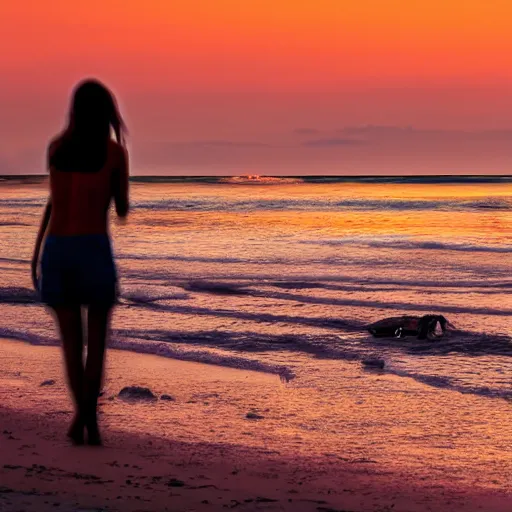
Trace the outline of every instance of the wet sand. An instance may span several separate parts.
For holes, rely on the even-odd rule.
[[[319,448],[312,436],[295,445],[284,440],[293,436],[285,416],[273,410],[293,396],[276,376],[185,362],[115,350],[109,350],[105,393],[100,402],[105,448],[71,447],[63,435],[72,413],[63,377],[58,348],[33,346],[19,342],[0,340],[0,511],[90,510],[168,511],[236,510],[339,511],[485,511],[494,512],[511,510],[512,492],[506,481],[494,483],[483,477],[481,485],[469,484],[467,478],[458,477],[455,464],[443,450],[434,463],[431,455],[416,466],[391,463],[379,455],[377,444],[366,424],[360,422],[360,435],[370,447],[375,442],[374,459],[356,457],[352,443],[355,425],[346,408],[346,434],[337,432],[337,447],[328,453]],[[158,399],[145,402],[126,402],[117,396],[123,386],[142,385],[151,389]],[[505,472],[512,456],[505,450],[493,459],[475,461],[475,472],[486,465],[499,465]],[[421,451],[413,443],[395,447],[415,459],[421,459]],[[454,408],[467,406],[467,400],[478,400],[451,392]],[[408,405],[412,406],[420,384],[411,382]],[[169,394],[174,400],[160,400],[162,393]],[[247,412],[263,418],[247,419]],[[459,454],[456,446],[451,457],[456,460]],[[340,381],[340,395],[347,393]],[[489,436],[494,435],[489,421]],[[376,389],[373,401],[379,401]]]

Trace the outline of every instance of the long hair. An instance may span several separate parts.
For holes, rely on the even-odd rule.
[[[113,95],[106,86],[96,80],[89,79],[81,82],[74,89],[70,108],[68,125],[59,139],[55,150],[49,159],[49,165],[61,171],[96,172],[102,168],[106,161],[109,141],[113,132],[118,143],[125,145],[126,128]]]

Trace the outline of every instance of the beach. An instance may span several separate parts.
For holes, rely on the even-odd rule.
[[[2,282],[0,288],[0,431],[1,435],[0,510],[212,510],[230,508],[241,510],[381,511],[510,510],[512,447],[510,423],[512,353],[511,342],[512,181],[508,178],[449,179],[445,178],[324,178],[231,178],[138,180],[132,184],[133,210],[127,224],[112,224],[113,243],[122,292],[113,317],[105,383],[100,403],[105,448],[71,447],[64,435],[73,411],[63,375],[58,337],[51,317],[31,289],[29,263],[37,225],[47,193],[47,183],[41,177],[4,180],[0,188]],[[456,328],[439,340],[372,338],[366,325],[390,316],[443,314]],[[130,385],[149,389],[155,396],[150,400],[124,400],[118,393]],[[381,361],[383,368],[367,367],[367,359]]]
[[[36,347],[14,341],[0,341],[2,368],[13,368],[21,358],[24,370],[1,375],[1,426],[2,466],[0,470],[0,510],[168,510],[172,511],[237,509],[244,510],[354,511],[509,510],[511,495],[508,482],[512,461],[509,449],[511,437],[505,416],[500,418],[485,398],[457,396],[448,403],[432,403],[432,419],[443,407],[445,420],[429,424],[428,435],[420,436],[417,431],[426,425],[416,425],[406,416],[409,408],[425,408],[425,397],[432,394],[425,385],[404,386],[407,404],[388,404],[382,387],[398,385],[392,376],[374,375],[381,384],[364,393],[373,411],[354,401],[353,386],[340,386],[337,442],[328,454],[310,438],[298,439],[287,429],[289,422],[279,414],[279,399],[289,402],[289,416],[300,413],[293,400],[297,391],[275,378],[255,372],[222,368],[207,368],[203,365],[114,350],[109,351],[105,387],[100,406],[105,448],[71,447],[63,434],[73,411],[65,388],[59,350],[53,347]],[[156,400],[124,400],[117,395],[124,385],[143,385],[155,392]],[[401,458],[408,458],[408,464],[396,463],[383,448],[383,435],[389,445],[400,446]],[[487,431],[501,424],[502,452],[489,451],[493,443]],[[493,481],[482,477],[479,465],[493,465]],[[480,406],[480,415],[470,420],[464,411]],[[347,378],[360,379],[361,369],[348,370]],[[247,412],[256,412],[262,419],[247,419]],[[160,400],[163,391],[175,400]],[[485,413],[486,429],[480,427]]]
[[[0,32],[9,46],[0,55],[4,78],[0,89],[0,512],[267,512],[512,512],[512,72],[511,1],[436,0],[126,1],[1,1]]]

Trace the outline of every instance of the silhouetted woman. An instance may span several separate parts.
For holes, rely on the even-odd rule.
[[[113,198],[118,217],[126,217],[129,208],[128,191],[128,158],[124,143],[125,127],[113,97],[107,88],[96,80],[88,80],[79,84],[74,91],[67,128],[48,145],[48,166],[50,177],[50,195],[43,217],[35,246],[32,264],[32,275],[35,287],[39,289],[42,301],[53,310],[61,335],[69,384],[74,401],[76,414],[68,433],[74,443],[83,444],[86,429],[88,444],[101,444],[96,412],[103,371],[105,344],[109,328],[110,315],[117,298],[117,281],[108,228],[108,210]],[[41,263],[41,275],[39,281],[37,272],[40,249],[46,233]],[[87,329],[82,327],[82,306],[87,308]],[[87,358],[84,366],[83,351],[85,332],[87,343]],[[112,131],[116,141],[111,138]]]

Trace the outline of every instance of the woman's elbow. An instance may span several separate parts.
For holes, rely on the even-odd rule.
[[[117,203],[116,204],[116,213],[118,217],[123,218],[127,217],[130,207],[129,208],[129,203],[128,201],[124,202],[125,201]]]

